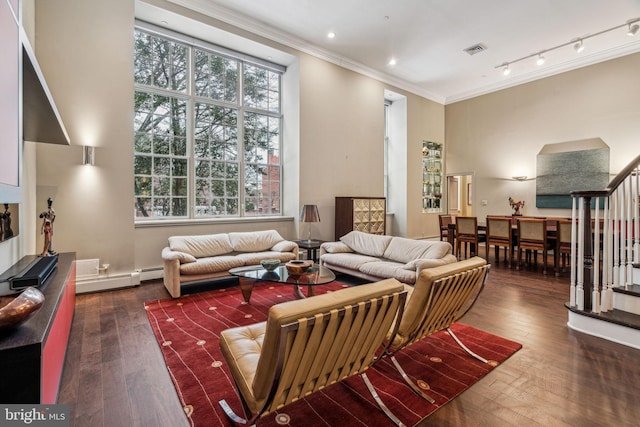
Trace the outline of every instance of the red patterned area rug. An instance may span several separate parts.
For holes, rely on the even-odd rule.
[[[249,305],[244,302],[239,288],[235,287],[187,295],[174,299],[157,300],[144,303],[148,316],[189,423],[194,426],[232,425],[218,405],[218,400],[225,399],[238,415],[245,416],[232,379],[219,349],[219,333],[227,328],[264,321],[269,307],[277,303],[294,299],[291,286],[264,282],[256,284]],[[368,371],[368,375],[385,404],[407,425],[413,425],[461,393],[521,348],[520,344],[496,336],[463,324],[454,324],[451,329],[473,351],[489,360],[491,364],[484,364],[464,352],[447,332],[440,332],[399,352],[396,357],[410,376],[426,382],[430,388],[428,392],[437,403],[431,404],[414,394],[402,379],[389,360],[385,358]],[[381,426],[393,424],[378,408],[361,378],[356,376],[324,389],[258,420],[257,426]],[[348,286],[338,282],[316,287],[317,294],[333,291]]]

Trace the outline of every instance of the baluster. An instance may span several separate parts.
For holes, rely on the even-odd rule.
[[[577,238],[576,233],[576,198],[574,195],[572,199],[571,232],[571,241],[570,264],[570,306],[575,308],[576,304],[576,242]]]
[[[634,203],[635,197],[633,197],[633,181],[631,176],[629,176],[628,181],[629,181],[627,195],[627,213],[626,236],[625,243],[626,241],[626,277],[625,288],[627,288],[633,284],[633,258],[634,236],[632,232],[633,228],[632,204]]]
[[[599,217],[600,213],[599,204],[600,197],[595,197],[595,218],[594,231],[593,257],[593,273],[592,306],[592,313],[600,313],[600,298],[599,287],[600,279],[599,281],[600,271],[599,267],[600,259],[600,234]]]
[[[635,190],[632,190],[632,198],[634,209],[633,221],[634,225],[634,229],[633,260],[634,263],[638,264],[640,257],[640,201],[637,199],[640,195],[640,170],[637,166],[635,170],[636,182],[636,186]]]
[[[620,265],[619,272],[620,276],[619,285],[621,287],[627,288],[626,271],[626,240],[627,236],[626,229],[626,208],[625,210],[627,196],[626,198],[625,182],[623,181],[620,187],[620,224],[619,228],[620,238],[620,245],[619,249],[620,253]]]
[[[613,286],[618,288],[619,284],[619,239],[620,241],[619,231],[620,223],[619,225],[618,200],[618,189],[612,193],[613,217]]]
[[[609,299],[612,297],[611,290],[611,264],[610,247],[611,237],[609,232],[611,229],[610,224],[609,197],[605,197],[604,200],[603,225],[602,260],[602,279],[601,302],[601,311],[606,312],[612,308],[612,303]]]
[[[584,310],[584,241],[584,229],[583,225],[584,219],[584,197],[579,197],[578,216],[578,243],[577,266],[577,277],[576,296],[577,308],[580,310]]]

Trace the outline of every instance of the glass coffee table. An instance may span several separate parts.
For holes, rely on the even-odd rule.
[[[335,275],[332,271],[325,267],[315,264],[304,273],[299,275],[293,275],[289,273],[284,264],[281,264],[272,271],[268,271],[260,265],[241,267],[230,269],[229,273],[240,278],[240,287],[245,301],[249,302],[254,285],[258,281],[269,281],[293,286],[293,292],[295,297],[301,299],[306,298],[299,287],[303,286],[308,287],[307,296],[314,296],[314,286],[330,283],[335,280]]]

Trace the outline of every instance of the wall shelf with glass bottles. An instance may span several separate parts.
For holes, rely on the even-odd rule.
[[[443,144],[429,141],[423,141],[422,152],[423,177],[422,206],[423,213],[442,213],[443,172]]]

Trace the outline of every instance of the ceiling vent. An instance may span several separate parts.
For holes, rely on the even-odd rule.
[[[483,44],[479,43],[480,44],[473,45],[463,50],[470,55],[474,55],[481,52],[485,51],[487,48]]]

